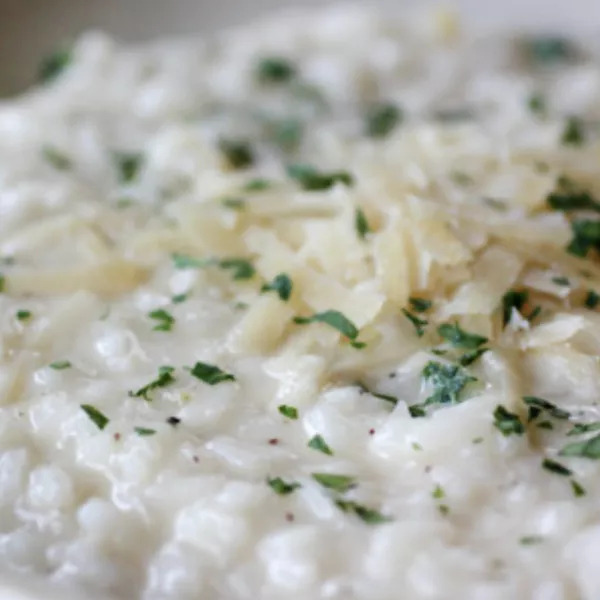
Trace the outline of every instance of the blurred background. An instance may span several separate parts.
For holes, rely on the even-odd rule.
[[[104,29],[122,40],[135,41],[156,37],[210,32],[229,24],[238,24],[256,18],[269,11],[297,6],[315,7],[324,5],[328,0],[0,0],[0,97],[14,94],[24,89],[33,82],[39,60],[64,40],[71,38],[87,28]],[[485,27],[493,26],[501,28],[516,26],[522,29],[533,29],[571,31],[584,30],[600,32],[600,0],[363,0],[362,4],[380,6],[385,10],[398,12],[409,7],[446,6],[456,7],[467,21],[473,21]]]

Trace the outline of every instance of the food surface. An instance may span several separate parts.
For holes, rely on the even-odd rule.
[[[80,597],[157,600],[596,600],[600,597],[600,262],[600,62],[593,43],[554,36],[473,36],[446,12],[431,18],[396,19],[348,8],[271,19],[204,39],[167,42],[132,48],[91,32],[43,62],[39,88],[0,105],[0,565],[3,571],[43,578],[49,590],[77,589]]]

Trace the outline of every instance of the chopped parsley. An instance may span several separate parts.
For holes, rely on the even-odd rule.
[[[49,364],[49,367],[55,370],[63,370],[71,367],[72,365],[70,361],[66,360],[58,360],[60,361],[55,361]]]
[[[578,210],[591,210],[596,212],[600,212],[600,203],[592,195],[589,191],[580,189],[569,179],[565,177],[560,177],[557,184],[557,188],[547,196],[546,202],[550,208],[566,212]]]
[[[585,495],[586,494],[586,490],[577,481],[573,480],[571,480],[571,486],[573,493],[575,497],[581,497]]]
[[[600,302],[600,295],[593,290],[589,289],[587,293],[584,303],[587,308],[592,309],[596,308]]]
[[[307,444],[309,448],[319,451],[327,455],[333,455],[333,452],[324,439],[320,434],[316,434],[311,438]]]
[[[398,399],[395,397],[390,395],[374,392],[369,389],[362,383],[358,382],[356,385],[361,389],[361,393],[367,393],[377,398],[385,401],[395,405],[398,403]]]
[[[542,467],[547,470],[555,474],[568,477],[572,475],[572,471],[560,463],[550,459],[546,458],[542,462]]]
[[[101,430],[103,430],[109,422],[109,420],[105,415],[92,405],[85,404],[81,405],[81,409],[85,412],[92,422]]]
[[[250,167],[254,162],[254,154],[249,142],[242,140],[230,140],[222,139],[219,143],[219,149],[230,167],[233,169],[244,169]]]
[[[573,58],[576,53],[570,41],[564,37],[554,36],[541,36],[525,39],[525,49],[530,60],[535,63],[540,65],[547,66],[563,63]]]
[[[600,249],[600,221],[596,221],[588,219],[575,220],[571,224],[573,238],[566,250],[575,256],[586,257],[591,248]]]
[[[416,333],[418,337],[422,337],[425,332],[425,328],[428,324],[428,321],[417,317],[405,309],[402,309],[402,312],[407,319],[411,322],[415,329]]]
[[[320,172],[314,167],[306,164],[292,164],[287,167],[288,176],[298,182],[303,189],[307,191],[317,191],[329,189],[337,183],[342,183],[347,186],[352,186],[354,182],[354,178],[347,171],[337,171],[328,173]]]
[[[188,294],[186,293],[182,293],[184,294],[178,294],[172,297],[171,300],[174,304],[177,304],[185,302],[188,298]]]
[[[148,314],[149,318],[156,321],[157,323],[153,329],[155,331],[171,331],[173,326],[175,322],[175,318],[169,313],[163,309],[158,309],[153,311]]]
[[[523,396],[523,402],[529,407],[528,420],[530,422],[536,419],[542,412],[546,412],[551,416],[557,419],[564,420],[570,418],[570,413],[560,408],[554,404],[544,399],[532,396]]]
[[[246,207],[246,202],[244,199],[233,197],[227,197],[220,200],[221,204],[225,207],[234,210],[242,210]]]
[[[46,84],[56,79],[60,74],[64,72],[72,60],[72,50],[68,47],[62,47],[45,57],[41,62],[38,68],[38,77],[39,81]]]
[[[580,146],[585,142],[585,131],[583,122],[577,117],[572,116],[567,119],[561,137],[561,143],[565,145]]]
[[[527,101],[527,105],[530,111],[534,114],[540,116],[545,116],[547,112],[547,102],[545,96],[538,92],[533,92],[529,97]]]
[[[365,123],[366,134],[371,137],[376,138],[383,138],[390,134],[402,120],[403,116],[399,108],[391,103],[381,103],[381,104],[371,107],[366,114]]]
[[[357,208],[355,212],[355,227],[358,237],[362,240],[364,240],[366,236],[371,230],[369,224],[365,215],[361,208]]]
[[[387,516],[376,510],[365,506],[353,501],[340,499],[336,499],[335,503],[343,512],[352,513],[368,524],[380,524],[391,521],[391,517]]]
[[[269,180],[262,178],[255,178],[246,183],[243,187],[243,191],[248,192],[257,192],[264,191],[271,188],[272,184]]]
[[[33,315],[31,311],[27,310],[18,310],[16,314],[16,319],[20,321],[26,321],[30,319]]]
[[[352,321],[351,321],[340,312],[335,310],[328,310],[320,313],[316,313],[310,317],[296,317],[293,319],[294,323],[303,325],[317,322],[326,324],[340,332],[344,336],[349,339],[352,346],[359,349],[365,347],[364,343],[357,341],[359,331]]]
[[[173,416],[171,416],[166,419],[167,424],[171,425],[171,426],[175,427],[181,423],[181,419],[177,417]]]
[[[296,150],[301,143],[304,132],[304,125],[300,120],[291,118],[289,119],[284,119],[272,122],[269,126],[269,135],[272,140],[279,148],[285,152],[292,152]]]
[[[529,293],[526,291],[509,290],[502,298],[502,305],[503,325],[505,326],[510,322],[513,308],[520,312],[521,312],[528,301],[529,297]]]
[[[0,293],[4,292],[5,289],[6,279],[4,275],[0,273]]]
[[[251,262],[246,259],[237,258],[220,259],[219,266],[223,269],[231,270],[233,279],[236,280],[243,280],[252,278],[255,274],[255,270]]]
[[[442,488],[438,483],[432,492],[432,497],[435,499],[441,499],[445,497],[445,492],[443,488]]]
[[[123,183],[130,183],[137,178],[144,162],[144,156],[140,153],[113,152],[113,157],[119,176],[119,180]]]
[[[524,434],[525,428],[518,415],[510,412],[503,405],[498,405],[493,413],[494,419],[494,426],[505,436],[509,436],[513,434],[518,435]]]
[[[156,434],[156,430],[148,428],[140,427],[135,427],[134,430],[136,434],[142,437],[149,436]]]
[[[147,401],[151,400],[148,394],[155,389],[165,387],[176,381],[174,377],[173,378],[174,367],[170,366],[160,366],[158,372],[158,377],[135,392],[129,392],[130,397],[139,397],[143,398]]]
[[[256,67],[256,75],[258,80],[262,83],[274,84],[279,83],[285,83],[296,77],[296,67],[287,59],[282,57],[274,56],[262,58],[258,63]]]
[[[292,493],[297,489],[301,487],[301,484],[294,482],[287,482],[278,476],[274,478],[268,478],[267,483],[272,490],[276,493],[280,495],[287,495]]]
[[[457,322],[454,324],[443,324],[439,326],[437,330],[439,335],[454,347],[472,350],[476,349],[480,346],[488,341],[485,337],[475,334],[469,333],[461,329]]]
[[[313,473],[312,476],[314,480],[324,487],[340,493],[344,493],[356,486],[355,479],[353,476],[325,473]]]
[[[280,405],[278,408],[279,413],[288,418],[294,420],[298,419],[298,410],[296,407],[288,405]]]
[[[281,300],[288,301],[291,296],[293,285],[292,281],[288,275],[284,273],[280,273],[269,283],[263,285],[260,292],[267,292],[272,291],[276,292]]]
[[[460,402],[459,396],[467,384],[477,379],[469,375],[461,368],[455,365],[449,365],[438,362],[429,361],[422,371],[423,378],[433,387],[433,394],[428,397],[424,402],[424,406],[435,404],[455,404]],[[414,405],[411,409],[415,409]]]
[[[66,171],[72,167],[72,163],[71,159],[55,147],[46,145],[42,148],[42,152],[44,157],[49,164],[56,169],[62,171]]]
[[[525,536],[520,538],[519,543],[526,546],[538,544],[544,542],[544,538],[542,536],[534,535],[528,535],[530,536]]]
[[[563,276],[552,277],[552,282],[559,286],[561,286],[565,287],[570,286],[570,284],[569,279]]]
[[[589,439],[584,441],[572,443],[562,448],[559,454],[560,456],[579,457],[594,459],[600,459],[600,434],[599,434]]]
[[[593,423],[580,424],[576,424],[567,434],[568,436],[579,435],[600,430],[600,422],[591,422]]]
[[[193,376],[210,385],[216,385],[222,382],[231,381],[237,381],[234,375],[223,371],[217,366],[201,362],[197,362],[190,370],[190,372]]]
[[[472,364],[485,353],[489,351],[489,348],[480,348],[467,352],[459,357],[458,361],[460,365],[464,367],[468,366]]]
[[[421,313],[425,312],[431,308],[433,304],[431,300],[415,297],[410,297],[409,301],[411,308],[414,312]]]
[[[203,268],[215,263],[213,259],[200,259],[192,257],[188,255],[178,253],[174,253],[172,256],[173,263],[175,268],[183,270],[186,269],[192,269]]]

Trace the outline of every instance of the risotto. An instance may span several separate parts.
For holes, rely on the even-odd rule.
[[[161,600],[592,600],[600,599],[600,262],[600,75],[597,44],[555,36],[483,36],[464,34],[452,14],[399,20],[350,7],[278,17],[204,38],[128,47],[92,31],[46,59],[40,69],[41,84],[24,96],[0,104],[0,563],[3,572],[41,579],[46,590],[77,590],[74,597]]]

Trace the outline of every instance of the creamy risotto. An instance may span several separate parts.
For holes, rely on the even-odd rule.
[[[556,36],[475,37],[463,34],[453,16],[397,21],[350,8],[273,19],[204,39],[130,48],[93,32],[44,61],[38,88],[0,106],[0,317],[0,565],[5,572],[41,577],[47,589],[74,588],[84,598],[207,600],[597,600],[600,596],[600,312],[600,141],[600,69],[593,45]]]

